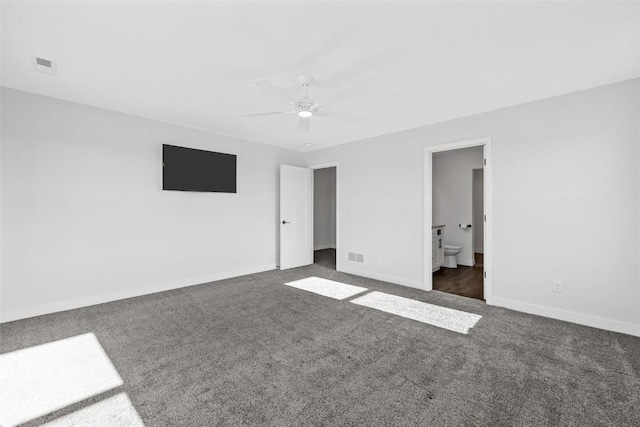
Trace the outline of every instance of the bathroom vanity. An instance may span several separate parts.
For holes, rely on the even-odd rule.
[[[432,228],[432,272],[438,271],[443,264],[444,260],[444,245],[443,241],[444,237],[444,225],[433,225]]]

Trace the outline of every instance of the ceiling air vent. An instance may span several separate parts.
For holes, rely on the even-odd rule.
[[[56,63],[55,61],[36,56],[32,56],[32,61],[33,67],[35,71],[51,75],[56,75],[57,71]]]

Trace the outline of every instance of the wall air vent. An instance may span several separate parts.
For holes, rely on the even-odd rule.
[[[41,58],[36,57],[36,64],[44,67],[51,68],[52,66],[52,61],[51,61]]]
[[[355,253],[351,252],[348,252],[348,261],[360,263],[364,263],[364,254]]]
[[[33,55],[32,58],[32,64],[35,71],[51,75],[56,75],[57,73],[56,61],[51,60],[40,57]]]

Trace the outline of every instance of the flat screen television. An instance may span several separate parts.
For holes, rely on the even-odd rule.
[[[236,193],[236,176],[237,156],[234,155],[163,144],[163,190],[206,192]]]

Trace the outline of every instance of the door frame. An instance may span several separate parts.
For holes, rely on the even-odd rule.
[[[336,171],[336,181],[335,185],[336,195],[336,237],[336,271],[341,271],[340,266],[341,266],[340,257],[340,207],[340,190],[339,179],[340,173],[339,162],[330,162],[308,166],[308,168],[314,170],[335,167]],[[312,173],[312,180],[311,184],[312,196],[311,217],[312,227],[314,227],[314,220],[315,222],[314,213],[314,173]],[[314,233],[312,233],[311,243],[312,247],[312,253],[315,246],[314,237]]]
[[[483,146],[485,163],[484,168],[484,210],[486,217],[484,225],[484,242],[483,267],[485,275],[483,290],[486,303],[492,304],[493,294],[492,257],[493,239],[492,226],[493,222],[492,207],[492,188],[493,184],[492,177],[491,138],[490,136],[475,139],[453,142],[424,148],[424,183],[425,187],[424,210],[424,281],[426,291],[433,290],[432,271],[432,263],[431,228],[433,224],[433,204],[432,171],[433,153],[477,146]]]
[[[473,263],[474,267],[476,263],[475,258],[475,254],[476,248],[475,244],[477,229],[478,225],[475,220],[477,207],[474,200],[475,193],[476,175],[475,171],[482,171],[483,181],[483,214],[485,214],[484,209],[484,200],[485,196],[484,191],[484,167],[482,168],[473,168],[471,171],[472,201],[472,218],[471,222],[472,226],[471,232],[472,236]],[[484,253],[484,236],[483,241],[482,253]],[[485,223],[481,222],[483,226],[483,228]]]

